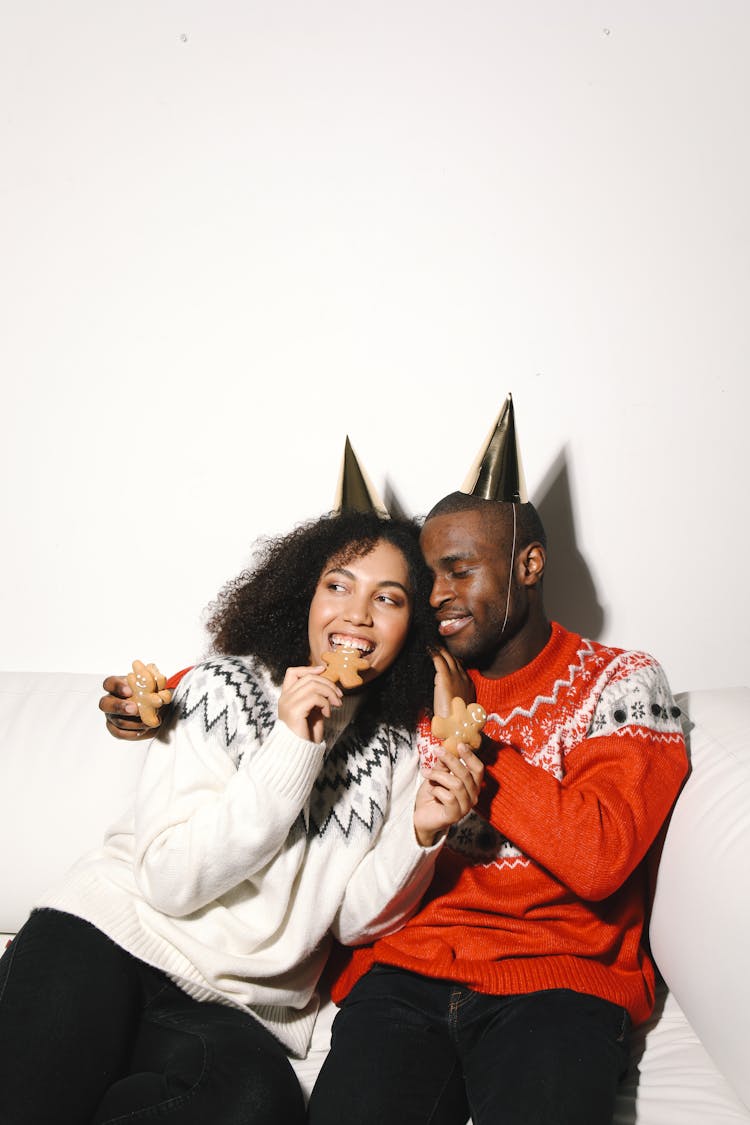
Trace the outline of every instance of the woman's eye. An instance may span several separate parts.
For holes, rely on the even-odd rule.
[[[398,597],[385,594],[378,595],[376,600],[389,606],[393,606],[399,608],[405,604],[403,599],[398,598]]]

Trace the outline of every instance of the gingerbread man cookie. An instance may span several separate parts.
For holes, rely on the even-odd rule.
[[[451,711],[448,717],[434,715],[431,724],[432,735],[443,742],[445,749],[454,754],[458,754],[458,744],[462,743],[474,750],[478,749],[481,743],[481,733],[487,718],[484,708],[478,703],[467,704],[459,697],[453,697],[451,704]]]
[[[138,708],[141,720],[146,726],[154,728],[159,726],[161,721],[157,711],[164,705],[171,702],[172,694],[170,690],[166,688],[166,679],[154,663],[146,665],[139,660],[135,660],[132,665],[133,671],[127,674],[127,680]]]
[[[362,684],[363,680],[358,672],[370,667],[369,662],[361,656],[358,650],[351,648],[340,648],[328,653],[323,653],[322,658],[328,668],[321,674],[334,683],[340,683],[343,688],[352,688]]]

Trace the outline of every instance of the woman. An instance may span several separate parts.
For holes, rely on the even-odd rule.
[[[167,1119],[178,1123],[285,1123],[304,1119],[303,1098],[286,1054],[305,1055],[316,1011],[315,987],[334,936],[346,944],[367,941],[396,929],[413,911],[427,886],[443,833],[475,804],[483,766],[468,750],[461,761],[449,755],[421,782],[411,732],[432,691],[430,579],[422,561],[416,525],[367,513],[324,517],[266,545],[254,570],[240,575],[220,596],[209,625],[217,655],[189,672],[177,689],[169,718],[147,752],[133,811],[111,828],[101,849],[77,863],[61,886],[44,897],[0,963],[0,1121],[34,1125]],[[322,675],[331,652],[354,647],[366,663],[362,686],[348,692]]]

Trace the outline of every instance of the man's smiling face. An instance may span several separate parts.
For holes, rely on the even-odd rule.
[[[468,667],[488,668],[507,638],[519,629],[525,618],[523,592],[515,584],[508,601],[508,585],[511,567],[512,533],[501,514],[468,510],[463,512],[432,516],[425,522],[421,537],[421,545],[425,559],[433,574],[433,585],[430,602],[436,613],[440,633],[449,651]]]

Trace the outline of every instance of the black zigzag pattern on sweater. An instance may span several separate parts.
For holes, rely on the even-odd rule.
[[[177,717],[184,719],[201,717],[205,733],[214,732],[219,728],[223,744],[230,750],[238,734],[244,735],[246,729],[251,729],[259,741],[268,736],[276,721],[276,705],[268,699],[252,670],[241,660],[229,657],[207,661],[192,671],[183,695],[179,699]],[[223,694],[232,694],[240,708],[231,707],[226,703],[220,708],[216,707],[215,688],[210,691],[205,681],[211,678],[222,680],[226,690]],[[242,750],[238,745],[233,756],[238,764],[242,756]]]
[[[328,754],[311,793],[308,833],[322,837],[329,831],[338,831],[347,839],[358,825],[373,836],[383,822],[390,800],[392,773],[398,759],[402,754],[415,752],[412,742],[402,731],[384,727],[379,729],[369,742],[362,740],[355,730],[346,731]]]

